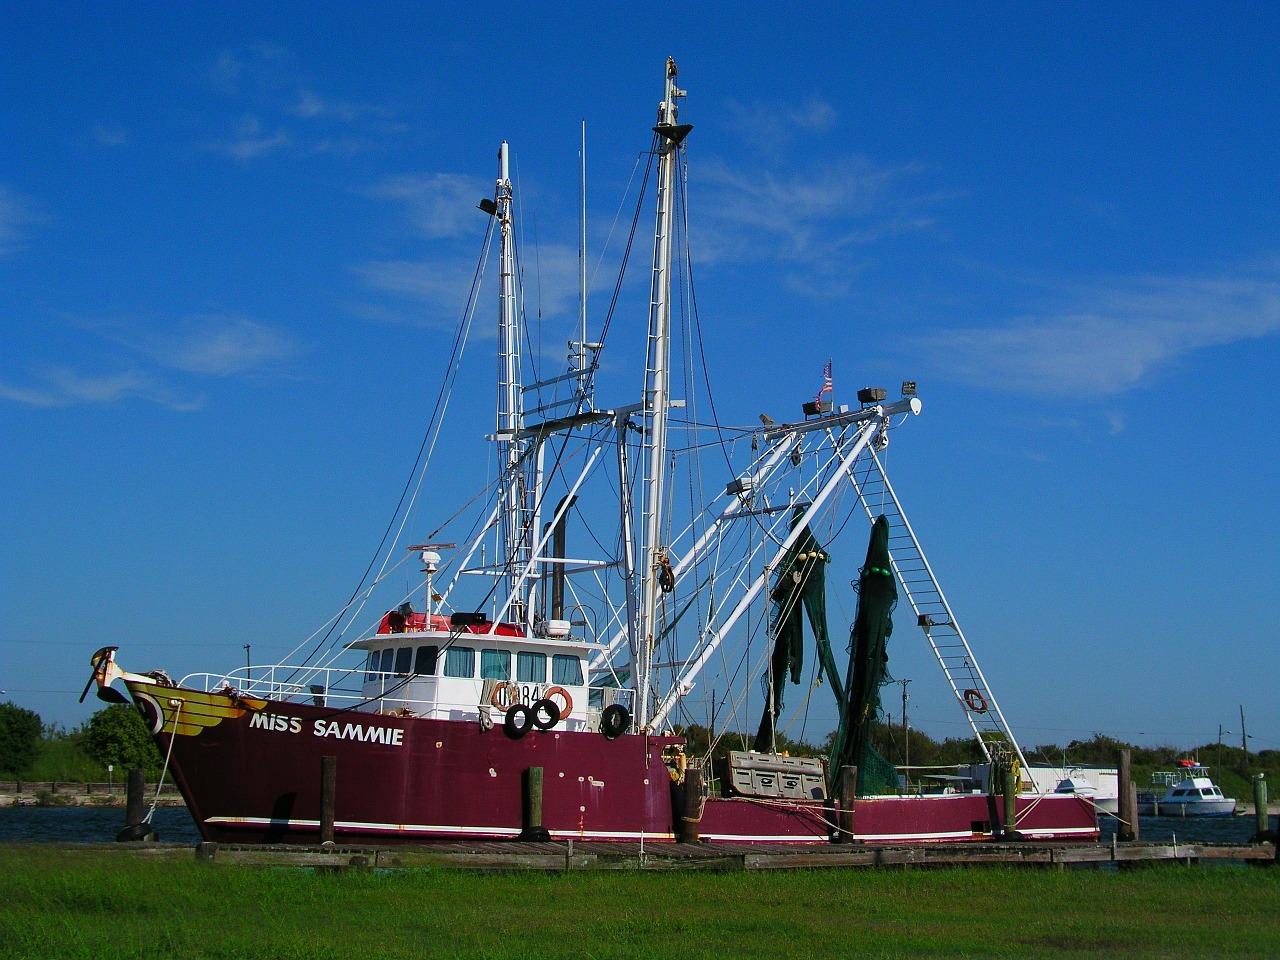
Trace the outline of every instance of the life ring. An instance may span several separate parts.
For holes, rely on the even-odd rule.
[[[614,703],[604,708],[600,720],[600,730],[606,739],[613,740],[626,732],[631,722],[631,716],[628,709],[621,704]]]
[[[533,724],[534,718],[531,708],[522,703],[516,703],[507,710],[503,724],[505,733],[513,739],[520,739],[529,731]]]
[[[533,724],[537,729],[545,731],[554,727],[561,720],[561,712],[559,706],[552,700],[545,698],[536,701],[530,709]]]
[[[969,710],[975,713],[982,714],[987,713],[988,705],[982,694],[977,689],[969,688],[963,692],[963,697]]]
[[[491,704],[500,710],[506,711],[518,701],[518,687],[514,684],[507,681],[502,681],[496,684],[491,695]]]
[[[560,717],[567,717],[571,714],[573,706],[573,701],[571,696],[567,690],[561,686],[552,686],[545,692],[545,699],[549,700],[558,695],[563,698],[564,704],[560,709]]]

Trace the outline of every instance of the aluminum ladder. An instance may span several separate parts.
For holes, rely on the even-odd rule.
[[[910,525],[876,451],[869,446],[853,465],[849,476],[870,521],[883,513],[889,524],[889,547],[892,565],[900,585],[974,734],[989,762],[1005,762],[1015,756],[1021,769],[1026,769],[1026,761],[975,658]]]

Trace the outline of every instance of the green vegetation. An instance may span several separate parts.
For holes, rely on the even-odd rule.
[[[141,766],[149,776],[159,775],[163,761],[149,731],[136,710],[128,705],[118,704],[109,706],[93,715],[83,729],[81,747],[87,755],[103,767],[110,763],[120,770]]]
[[[0,704],[0,779],[70,782],[105,782],[109,779],[107,764],[114,764],[117,781],[122,779],[129,767],[142,767],[150,778],[157,776],[162,767],[162,759],[143,721],[135,709],[125,705],[112,705],[98,711],[82,726],[69,731],[59,726],[42,725],[39,715],[11,704]]]
[[[812,957],[1162,957],[1273,957],[1280,954],[1280,919],[1273,908],[1280,894],[1280,870],[1175,867],[1118,873],[991,870],[869,871],[710,874],[592,873],[555,875],[434,871],[317,873],[295,869],[269,870],[156,860],[118,853],[0,846],[0,953],[11,958],[205,958],[258,960],[337,957],[647,958],[655,956]]]
[[[0,772],[12,775],[27,769],[34,761],[39,752],[42,729],[40,717],[32,711],[18,706],[11,702],[0,704]]]

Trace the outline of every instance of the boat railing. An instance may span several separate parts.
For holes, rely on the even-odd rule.
[[[300,668],[295,665],[262,665],[236,669],[227,674],[199,673],[182,677],[181,686],[207,693],[231,693],[239,697],[290,702],[309,702],[315,706],[381,713],[401,712],[407,715],[478,712],[475,697],[463,700],[441,698],[437,693],[429,698],[419,698],[410,681],[436,678],[424,675],[369,671],[364,668]],[[617,702],[631,710],[633,690],[608,687],[589,687],[586,714],[591,720],[606,706]],[[377,691],[370,691],[370,683],[377,683]]]
[[[1197,765],[1195,766],[1183,767],[1173,771],[1158,771],[1153,773],[1151,782],[1153,786],[1171,787],[1183,781],[1197,777],[1209,778],[1208,768]]]

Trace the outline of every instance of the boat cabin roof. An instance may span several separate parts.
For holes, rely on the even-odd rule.
[[[403,615],[394,610],[383,616],[376,634],[347,643],[347,649],[367,650],[403,644],[407,641],[429,641],[440,645],[477,642],[530,649],[573,653],[586,657],[600,646],[572,636],[529,636],[522,625],[508,622],[492,622],[472,614],[456,615],[452,618],[415,612]]]

